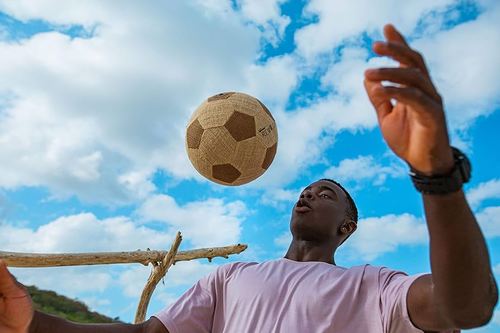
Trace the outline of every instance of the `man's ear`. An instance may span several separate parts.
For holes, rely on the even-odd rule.
[[[357,228],[357,223],[351,220],[347,220],[341,225],[340,230],[341,234],[351,235]]]

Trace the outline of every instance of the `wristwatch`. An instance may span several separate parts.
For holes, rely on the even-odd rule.
[[[409,174],[416,189],[423,194],[431,194],[442,195],[455,192],[461,189],[462,185],[470,180],[471,176],[471,163],[465,154],[455,147],[451,147],[453,152],[454,162],[454,167],[448,174],[440,175],[427,176],[419,173],[411,167]]]

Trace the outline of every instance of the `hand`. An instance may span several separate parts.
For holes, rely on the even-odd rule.
[[[0,332],[5,333],[27,333],[33,316],[33,307],[30,296],[25,288],[15,280],[8,270],[4,262],[0,260]]]
[[[365,72],[364,84],[369,98],[376,110],[378,120],[384,139],[395,154],[404,160],[418,172],[429,175],[447,173],[453,168],[454,162],[448,135],[442,101],[440,96],[433,84],[423,58],[419,53],[409,47],[403,36],[391,25],[385,25],[384,32],[387,42],[377,42],[373,43],[373,49],[376,54],[390,57],[399,62],[400,66],[396,68],[386,68],[370,69]],[[391,86],[382,86],[382,81],[391,82]],[[395,101],[394,105],[391,100]]]

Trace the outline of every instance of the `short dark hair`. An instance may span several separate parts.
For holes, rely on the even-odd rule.
[[[346,216],[354,222],[357,223],[358,221],[358,211],[355,203],[353,199],[347,190],[339,183],[334,180],[326,178],[322,179],[319,180],[321,181],[327,181],[332,183],[336,185],[343,190],[343,191],[346,195],[347,200]]]

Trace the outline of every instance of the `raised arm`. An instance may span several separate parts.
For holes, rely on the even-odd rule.
[[[17,282],[8,270],[4,262],[0,260],[0,332],[5,333],[169,333],[160,321],[154,317],[144,323],[136,325],[128,324],[78,324],[57,317],[33,310],[32,302],[26,288]]]
[[[407,301],[410,318],[416,326],[424,330],[435,331],[457,328],[465,329],[484,325],[491,319],[498,297],[498,290],[492,274],[488,253],[484,238],[462,190],[459,190],[445,195],[423,194],[426,219],[430,236],[431,268],[432,274],[417,279],[410,288]],[[422,56],[410,48],[401,34],[390,24],[383,29],[387,42],[376,42],[373,48],[377,54],[390,57],[400,63],[400,68],[383,68],[368,70],[365,74],[365,87],[369,97],[376,110],[379,124],[384,138],[392,150],[415,170],[424,175],[446,175],[453,169],[454,161],[449,141],[444,112],[441,98],[433,84]],[[381,81],[389,81],[397,85],[389,87],[383,86]],[[392,99],[397,101],[395,105],[391,104]]]

